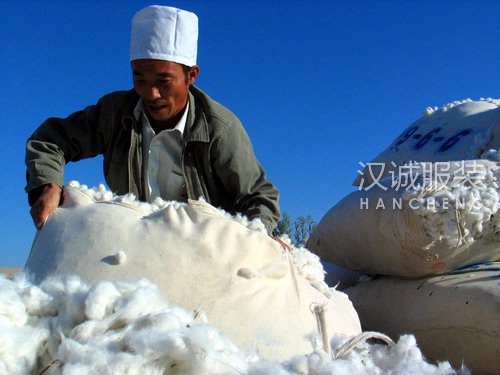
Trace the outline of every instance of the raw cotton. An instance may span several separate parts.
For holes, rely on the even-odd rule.
[[[187,203],[174,201],[166,201],[159,197],[156,198],[152,203],[139,201],[133,193],[129,193],[121,196],[115,194],[109,190],[102,184],[97,187],[89,188],[86,184],[81,184],[77,181],[70,181],[67,185],[67,187],[78,189],[86,194],[96,202],[105,202],[122,204],[139,210],[146,215],[156,212],[170,206],[176,209],[187,205]],[[219,212],[229,219],[231,219],[241,224],[250,229],[267,233],[265,226],[261,220],[257,218],[251,220],[240,213],[233,215],[219,208]]]
[[[412,172],[416,176],[406,175],[406,179],[415,181],[414,187],[404,192],[403,197],[406,201],[419,201],[415,205],[417,213],[422,216],[427,232],[434,240],[427,248],[431,250],[435,242],[446,242],[451,246],[459,246],[465,244],[470,244],[486,235],[492,238],[492,242],[500,242],[500,197],[499,190],[500,166],[493,163],[485,164],[478,160],[470,162],[451,162],[446,166],[451,166],[451,170],[448,174],[449,182],[443,183],[434,179],[426,180],[422,172],[429,168],[430,163],[419,163],[412,168]],[[492,149],[488,155],[496,154]],[[462,171],[456,173],[457,169]]]
[[[319,349],[307,355],[295,356],[283,362],[261,360],[255,353],[240,350],[221,332],[209,324],[198,322],[193,314],[168,303],[157,286],[144,279],[126,282],[116,281],[104,281],[89,285],[74,277],[62,277],[47,279],[39,285],[32,284],[23,273],[11,281],[0,275],[0,375],[38,374],[47,369],[46,374],[82,375],[87,374],[147,374],[253,374],[405,374],[468,374],[466,369],[456,371],[446,362],[433,365],[425,361],[412,336],[402,336],[395,347],[389,349],[384,345],[363,343],[341,358],[335,359]],[[350,338],[336,336],[331,341],[332,353]]]
[[[445,105],[439,108],[437,106],[431,107],[427,107],[423,113],[425,116],[429,116],[435,113],[445,112],[451,108],[462,104],[467,103],[473,102],[473,100],[469,98],[466,99],[452,102]],[[500,99],[486,98],[480,98],[479,101],[486,102],[493,104],[497,106],[500,106]]]

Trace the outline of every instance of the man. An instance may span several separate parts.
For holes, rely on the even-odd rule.
[[[202,197],[213,205],[231,212],[241,212],[251,219],[260,217],[270,235],[279,219],[278,191],[266,178],[264,171],[255,157],[250,140],[236,116],[193,85],[200,71],[196,63],[198,31],[198,17],[192,13],[167,6],[150,6],[139,11],[132,20],[130,56],[134,83],[134,90],[111,93],[100,99],[98,103],[73,114],[64,119],[50,118],[41,125],[28,140],[26,149],[27,183],[26,189],[35,226],[40,229],[50,213],[62,202],[63,172],[65,163],[104,154],[104,177],[112,191],[118,194],[134,193],[142,200],[151,201],[158,197],[170,200],[185,201]]]

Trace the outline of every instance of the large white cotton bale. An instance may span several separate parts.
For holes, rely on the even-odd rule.
[[[500,260],[500,191],[498,186],[500,175],[500,163],[486,160],[474,160],[443,163],[423,163],[416,165],[408,174],[395,179],[381,180],[380,185],[367,190],[358,190],[346,196],[323,217],[306,244],[307,248],[316,253],[324,260],[348,269],[371,274],[377,274],[415,278],[444,273],[465,266],[484,262]],[[441,167],[447,167],[441,178],[425,179],[426,171],[436,171]],[[413,186],[394,186],[397,181],[411,181]]]
[[[91,283],[101,280],[129,280],[145,276],[159,286],[171,303],[191,311],[197,310],[243,349],[257,351],[262,358],[285,359],[297,354],[309,353],[313,350],[318,331],[316,317],[311,311],[311,303],[325,304],[329,334],[357,335],[361,331],[358,316],[345,294],[328,289],[321,291],[313,287],[308,280],[297,271],[288,252],[263,232],[252,230],[226,216],[215,208],[201,201],[191,201],[186,205],[171,205],[149,214],[139,206],[113,201],[96,201],[82,190],[70,187],[64,190],[64,203],[49,218],[42,230],[37,233],[25,269],[39,282],[49,276],[74,274]],[[91,315],[101,316],[103,311],[96,309]]]
[[[364,329],[383,332],[395,338],[403,334],[414,334],[418,344],[428,361],[432,362],[446,358],[456,367],[466,364],[473,374],[493,375],[500,374],[500,263],[474,267],[465,272],[414,280],[384,277],[364,282],[346,290],[359,314]]]
[[[473,101],[471,99],[449,104],[439,109],[427,108],[423,116],[409,126],[383,151],[370,162],[357,177],[353,184],[357,186],[368,186],[373,183],[375,178],[382,179],[398,171],[398,167],[413,161],[420,162],[428,162],[478,159],[485,150],[492,149],[500,149],[500,100],[488,99]]]

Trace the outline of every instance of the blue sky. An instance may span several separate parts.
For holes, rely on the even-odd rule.
[[[176,6],[195,12],[200,20],[198,61],[201,71],[197,85],[239,116],[252,140],[256,154],[269,176],[281,192],[281,208],[292,216],[311,214],[317,221],[344,196],[355,189],[351,184],[357,175],[358,162],[369,162],[429,106],[439,106],[464,98],[498,97],[500,24],[500,2],[496,1],[251,1],[46,1],[3,1],[0,8],[1,31],[0,118],[3,131],[0,176],[4,207],[1,211],[0,234],[0,266],[24,266],[35,233],[24,191],[24,147],[26,139],[43,120],[51,116],[63,117],[96,101],[107,92],[132,88],[128,57],[130,21],[134,13],[147,5],[160,4]],[[66,169],[66,181],[77,180],[90,186],[104,182],[100,158],[69,165]]]

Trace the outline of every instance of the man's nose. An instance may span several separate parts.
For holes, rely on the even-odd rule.
[[[147,93],[149,101],[150,100],[152,100],[157,99],[161,97],[158,87],[154,86],[150,86]]]

